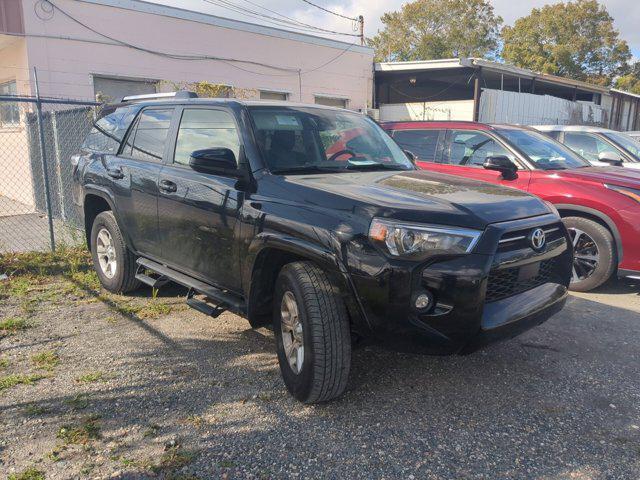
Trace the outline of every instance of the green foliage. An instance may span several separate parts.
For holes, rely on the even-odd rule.
[[[21,317],[10,317],[0,321],[0,338],[7,335],[16,333],[19,331],[27,329],[30,325],[28,324],[27,320]]]
[[[96,371],[94,372],[90,372],[82,375],[76,378],[76,381],[80,383],[92,383],[105,380],[105,376],[104,372],[100,371]]]
[[[21,384],[27,385],[31,385],[37,381],[45,377],[44,375],[32,374],[30,375],[9,375],[4,377],[0,377],[0,392],[6,389],[8,389]]]
[[[100,427],[98,422],[99,418],[98,416],[90,416],[84,418],[78,425],[66,425],[61,427],[58,432],[57,437],[62,440],[65,444],[77,444],[84,445],[88,443],[92,440],[100,438]]]
[[[36,367],[44,370],[51,371],[59,364],[59,357],[56,352],[50,351],[44,351],[39,353],[32,356],[32,362]]]
[[[496,15],[489,0],[415,0],[402,6],[399,11],[385,13],[381,18],[385,28],[369,41],[376,51],[376,61],[404,61],[473,56],[478,57],[488,56],[497,50],[502,18]]]
[[[631,55],[627,42],[621,39],[606,8],[595,0],[577,0],[572,2],[547,5],[539,9],[534,8],[528,16],[518,19],[513,26],[507,26],[502,29],[503,47],[502,56],[505,60],[518,66],[540,72],[563,76],[608,86],[616,75],[623,71]]]
[[[6,273],[11,277],[15,275],[33,274],[40,275],[52,275],[88,269],[90,264],[90,255],[84,247],[76,247],[72,248],[60,248],[53,252],[37,252],[0,254],[0,272]]]
[[[12,474],[8,476],[8,480],[45,480],[45,473],[42,471],[33,467],[31,467],[18,474]]]

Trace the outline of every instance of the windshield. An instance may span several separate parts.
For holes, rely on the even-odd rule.
[[[544,135],[539,133],[527,130],[511,129],[498,129],[498,133],[502,135],[505,139],[524,153],[535,167],[544,170],[556,170],[580,168],[591,166],[588,162],[577,154],[563,145]]]
[[[616,143],[633,156],[636,161],[640,161],[640,142],[637,141],[630,137],[625,134],[616,132],[605,132],[604,135],[611,140]]]
[[[353,170],[411,170],[415,168],[399,146],[376,124],[366,116],[346,111],[306,107],[288,107],[284,106],[272,107],[255,106],[248,108],[253,120],[255,136],[260,149],[270,171],[277,174],[309,173],[318,171],[337,172]]]

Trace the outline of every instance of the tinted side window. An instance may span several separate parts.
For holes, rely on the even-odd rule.
[[[133,158],[145,161],[160,162],[162,159],[163,153],[173,111],[173,107],[168,109],[147,109],[143,111],[139,117],[135,127],[135,131],[128,136],[127,142],[123,154],[130,156]]]
[[[82,148],[89,151],[105,153],[116,153],[136,113],[136,109],[131,107],[121,107],[103,117],[96,122],[84,141]]]
[[[506,156],[513,160],[513,155],[493,139],[489,136],[481,132],[460,130],[451,132],[451,141],[447,154],[448,163],[452,164],[474,166],[482,166],[488,156]]]
[[[614,150],[611,146],[604,141],[593,135],[583,133],[565,132],[564,144],[580,155],[590,161],[598,161],[599,157],[599,153],[609,150]]]
[[[393,137],[402,148],[413,153],[417,161],[435,162],[436,152],[440,130],[399,130],[394,132]]]
[[[225,111],[202,109],[185,109],[183,112],[176,143],[174,162],[185,165],[189,164],[191,153],[197,150],[221,147],[228,148],[233,151],[237,160],[239,153],[239,141],[236,126],[231,115]]]

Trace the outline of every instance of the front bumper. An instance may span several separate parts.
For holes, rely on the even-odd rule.
[[[376,252],[363,250],[350,252],[351,259],[360,258],[350,264],[352,279],[363,309],[371,336],[384,345],[397,350],[436,354],[468,353],[500,339],[510,338],[543,322],[562,308],[566,300],[571,272],[572,254],[569,238],[564,227],[556,216],[549,215],[507,223],[495,224],[488,227],[473,254],[445,258],[441,257],[420,265],[384,259]],[[556,236],[539,252],[527,246],[516,245],[512,248],[498,248],[500,238],[538,226],[548,229],[556,229]],[[415,297],[426,289],[435,297],[435,307],[426,312],[417,311],[413,306]]]

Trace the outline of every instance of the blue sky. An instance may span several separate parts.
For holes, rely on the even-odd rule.
[[[249,18],[220,5],[227,2],[257,11],[261,11],[267,15],[274,15],[265,10],[261,10],[256,4],[312,25],[322,26],[327,29],[348,32],[352,31],[352,26],[350,21],[325,13],[299,0],[218,0],[150,0],[156,2],[189,9],[202,11],[222,16],[258,22],[258,20]],[[404,2],[400,0],[315,0],[313,2],[349,16],[365,15],[365,34],[373,35],[381,25],[379,19],[384,12],[399,9]],[[635,56],[640,59],[640,0],[601,0],[612,16],[621,35],[629,44]],[[549,3],[554,3],[554,0],[492,0],[496,13],[503,17],[506,24],[512,24],[514,20],[529,13],[531,9]]]

